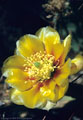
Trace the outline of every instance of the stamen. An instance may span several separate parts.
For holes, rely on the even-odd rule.
[[[37,54],[31,55],[29,58],[28,56],[25,62],[27,63],[22,66],[26,69],[23,70],[26,72],[28,72],[29,78],[36,77],[34,78],[38,79],[42,81],[48,79],[50,79],[51,75],[51,72],[53,72],[55,68],[56,69],[58,66],[55,65],[54,67],[53,65],[55,57],[52,55],[48,54],[47,55],[45,51],[43,54],[40,50],[40,52],[35,53]]]

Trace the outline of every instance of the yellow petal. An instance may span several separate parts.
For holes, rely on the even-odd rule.
[[[20,96],[19,97],[20,91],[17,90],[12,88],[10,91],[10,97],[11,101],[14,101],[12,102],[18,105],[23,105],[23,102]]]
[[[36,32],[36,34],[39,38],[41,41],[45,42],[45,40],[47,37],[49,41],[50,39],[51,43],[56,44],[56,43],[60,43],[60,37],[57,31],[52,28],[48,26],[49,27],[44,27],[40,29]]]
[[[63,52],[64,48],[62,44],[57,44],[55,45],[54,46],[54,53],[55,59],[56,61],[59,57],[60,59],[60,57]]]
[[[58,99],[60,99],[64,96],[68,89],[69,83],[68,79],[66,79],[64,86],[58,86],[59,91],[58,89],[59,92]]]
[[[51,80],[47,80],[46,83],[44,83],[43,87],[40,88],[40,91],[43,97],[44,97],[48,100],[53,101],[51,102],[56,102],[58,98],[58,91],[56,86],[55,85],[55,81]]]
[[[5,74],[6,70],[10,69],[11,68],[17,68],[22,69],[23,64],[25,63],[24,58],[20,56],[15,55],[13,56],[12,56],[8,58],[4,61],[2,69],[2,73],[3,73],[5,77],[6,75]]]
[[[64,43],[64,45],[65,57],[67,55],[70,49],[71,45],[71,35],[68,35],[65,39],[63,45]]]
[[[14,96],[16,96],[15,98],[17,98],[17,96],[17,94],[22,102],[26,107],[31,108],[39,107],[47,103],[46,102],[46,101],[42,96],[39,91],[38,89],[37,91],[38,88],[36,84],[33,88],[27,91],[21,92],[19,92],[19,96],[16,92],[16,94],[14,94]],[[11,100],[15,103],[17,103],[18,98],[16,101],[16,99],[13,99]],[[12,98],[13,98],[13,94],[12,92],[11,97]]]
[[[32,54],[35,54],[37,52],[41,52],[39,51],[43,52],[44,50],[44,46],[42,42],[38,39],[39,38],[33,35],[24,35],[24,36],[20,38],[21,39],[17,41],[16,46],[17,44],[16,54],[19,54],[20,56],[20,54],[24,56],[24,57],[28,57]]]
[[[71,60],[71,64],[72,62],[71,67],[71,75],[74,74],[75,74],[81,70],[83,69],[83,55],[82,57],[79,53],[75,58]]]
[[[50,27],[44,27],[46,28],[42,28],[35,34],[40,38],[41,42],[42,40],[45,46],[45,49],[48,54],[51,54],[55,56],[55,60],[57,60],[63,52],[64,46],[64,45],[60,43],[60,37],[57,31]]]
[[[71,35],[68,35],[63,42],[64,48],[64,50],[62,56],[62,64],[63,64],[68,53],[71,47]]]
[[[12,87],[17,89],[18,90],[22,91],[27,90],[32,88],[33,86],[37,81],[36,79],[34,80],[33,78],[32,80],[28,78],[28,73],[26,72],[21,71],[23,70],[17,69],[10,69],[8,72],[8,78],[5,80],[6,82],[7,83]]]
[[[70,75],[71,61],[69,58],[64,65],[56,71],[54,77],[54,81],[55,81],[57,85],[62,86],[64,85],[65,81],[68,77]]]
[[[47,53],[52,55],[55,56],[55,62],[59,57],[60,59],[61,54],[62,55],[64,48],[62,44],[61,43],[53,44],[52,44],[50,40],[49,43],[47,39],[45,42],[45,46],[46,50]]]
[[[56,107],[56,103],[52,102],[48,100],[46,105],[44,105],[46,106],[41,109],[45,110],[50,111],[48,110],[52,109]]]

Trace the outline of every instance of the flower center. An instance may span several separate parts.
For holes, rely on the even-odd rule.
[[[29,57],[27,57],[26,61],[25,59],[26,63],[25,65],[24,63],[24,69],[25,67],[24,71],[27,72],[28,72],[29,79],[30,78],[37,78],[37,79],[42,81],[48,79],[50,79],[51,75],[51,71],[52,73],[56,67],[57,66],[53,66],[54,60],[55,57],[52,55],[44,53],[46,52],[42,53],[41,51],[39,52],[35,53],[37,54],[32,55]]]

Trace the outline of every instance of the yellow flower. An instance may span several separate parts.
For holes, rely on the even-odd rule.
[[[10,97],[12,101],[16,104],[21,105],[23,105],[29,108],[33,108],[50,109],[57,101],[63,97],[66,92],[67,91],[69,82],[68,81],[68,77],[71,73],[71,62],[70,57],[65,63],[65,59],[70,49],[71,43],[71,35],[68,35],[64,41],[62,42],[60,41],[60,37],[57,31],[50,27],[44,27],[37,31],[36,35],[31,35],[29,34],[22,37],[17,41],[16,46],[15,55],[10,57],[4,62],[2,70],[3,76],[7,77],[6,78],[6,83],[8,83],[12,88],[11,87]],[[76,63],[74,61],[74,59],[72,63]],[[52,105],[51,106],[51,107],[48,106]]]

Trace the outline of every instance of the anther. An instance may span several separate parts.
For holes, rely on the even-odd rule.
[[[53,66],[53,64],[55,57],[53,55],[47,54],[46,55],[46,50],[43,54],[40,50],[40,52],[35,53],[37,54],[31,55],[31,57],[27,57],[26,62],[26,64],[22,65],[26,68],[24,70],[26,73],[27,71],[30,78],[33,77],[37,78],[35,79],[40,79],[42,81],[48,79],[50,79],[51,72],[53,72],[56,67],[57,69],[57,65]]]

